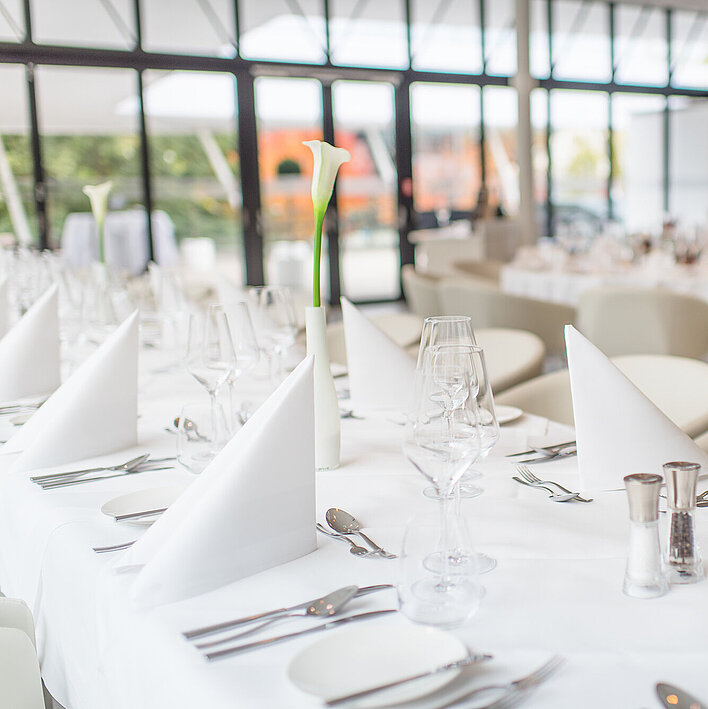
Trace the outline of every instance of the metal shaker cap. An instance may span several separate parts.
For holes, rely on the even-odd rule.
[[[625,486],[627,491],[629,504],[630,519],[635,522],[652,522],[658,520],[658,497],[662,479],[660,475],[654,474],[641,474],[632,474],[624,477]]]
[[[696,488],[698,476],[701,466],[697,463],[681,461],[664,463],[663,467],[667,490],[667,503],[670,509],[690,510],[695,507]]]

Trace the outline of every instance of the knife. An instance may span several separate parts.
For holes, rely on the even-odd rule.
[[[282,642],[301,636],[330,629],[339,625],[373,618],[391,613],[395,613],[397,609],[388,609],[363,613],[331,621],[315,627],[300,631],[288,634],[265,639],[205,654],[206,660],[211,661],[232,655],[250,651],[265,646]]]
[[[672,709],[703,709],[707,706],[691,695],[675,686],[665,683],[656,683],[656,692],[665,707]]]
[[[476,655],[472,654],[454,662],[439,666],[431,670],[397,680],[371,688],[359,691],[355,693],[335,698],[325,702],[325,706],[338,706],[339,704],[369,696],[375,693],[413,681],[438,674],[449,670],[456,669],[493,659],[490,654]]]
[[[512,454],[508,454],[504,457],[514,457],[524,455],[531,455],[539,452],[539,448],[541,450],[547,451],[550,453],[556,453],[568,447],[576,445],[576,441],[569,441],[569,442],[547,446],[539,446],[538,448]]]
[[[236,627],[241,625],[273,616],[280,615],[292,611],[306,608],[321,599],[318,597],[287,608],[281,608],[212,625],[190,631],[183,632],[183,636],[189,640],[216,633]],[[354,596],[359,597],[394,587],[390,584],[380,584],[371,586],[361,587]]]

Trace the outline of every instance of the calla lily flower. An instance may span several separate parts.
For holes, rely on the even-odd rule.
[[[340,166],[351,159],[350,153],[345,149],[335,147],[323,141],[314,140],[302,142],[311,149],[314,159],[314,166],[311,191],[315,218],[314,252],[313,295],[313,307],[320,307],[320,269],[322,229],[324,216],[332,194],[336,177]]]
[[[103,227],[107,209],[108,196],[112,187],[112,181],[108,181],[97,185],[87,185],[83,187],[83,191],[89,198],[93,215],[98,227],[99,237],[100,261],[104,263],[104,238]]]

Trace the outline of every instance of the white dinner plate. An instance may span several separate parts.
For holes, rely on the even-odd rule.
[[[118,515],[128,514],[157,509],[167,508],[180,496],[187,486],[183,484],[164,487],[151,488],[130,493],[113,498],[104,504],[100,511],[110,517],[114,518]],[[156,520],[158,515],[147,517],[143,517],[133,520],[125,520],[126,523],[142,526],[149,526]]]
[[[300,689],[325,701],[381,685],[433,669],[441,665],[459,660],[467,655],[467,648],[457,637],[439,629],[414,625],[393,626],[389,625],[378,626],[373,625],[343,630],[324,638],[303,650],[293,658],[288,669],[288,678]],[[457,669],[389,689],[357,702],[356,707],[379,707],[413,699],[439,689],[460,674]]]
[[[496,405],[495,409],[497,420],[500,425],[514,421],[521,417],[524,413],[522,409],[512,406]]]

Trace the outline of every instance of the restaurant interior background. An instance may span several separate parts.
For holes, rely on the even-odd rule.
[[[210,236],[217,244],[220,266],[241,283],[279,282],[291,263],[311,263],[310,155],[302,140],[324,139],[349,149],[353,159],[342,168],[327,229],[329,252],[325,277],[333,303],[343,294],[358,302],[400,299],[400,264],[414,260],[409,231],[475,215],[481,185],[487,187],[492,211],[514,219],[520,206],[519,169],[530,158],[534,215],[531,236],[595,235],[607,231],[658,233],[665,221],[680,215],[679,229],[702,230],[708,215],[708,143],[703,125],[708,114],[708,16],[699,0],[675,0],[661,5],[574,0],[227,0],[99,0],[0,0],[0,127],[0,234],[44,247],[59,247],[67,214],[89,211],[82,184],[114,180],[109,209],[165,210],[179,239]],[[531,150],[518,150],[517,28],[529,27]]]

